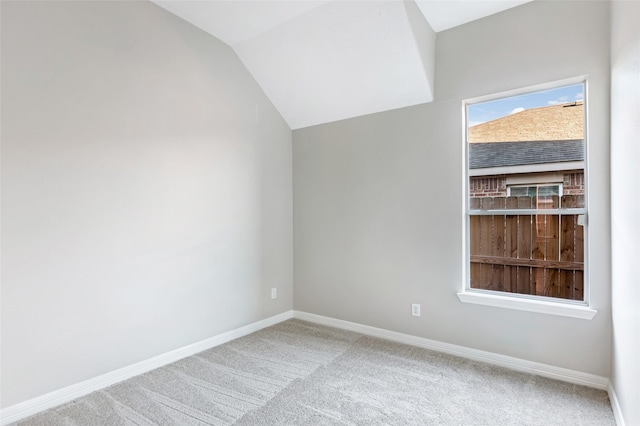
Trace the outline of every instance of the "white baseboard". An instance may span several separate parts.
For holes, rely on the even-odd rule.
[[[614,416],[617,426],[626,426],[626,424],[623,417],[621,408],[615,391],[610,382],[607,389]]]
[[[288,311],[262,320],[163,354],[99,376],[5,408],[0,411],[0,425],[6,425],[89,394],[130,378],[150,371],[203,351],[284,321],[293,317],[293,311]]]
[[[617,397],[607,378],[590,374],[507,356],[446,343],[355,323],[298,311],[288,311],[283,313],[163,354],[88,380],[6,408],[0,411],[0,425],[3,426],[65,403],[120,382],[195,354],[284,321],[291,318],[295,318],[324,325],[437,351],[514,370],[608,391],[616,421],[619,426],[625,426]]]
[[[371,336],[407,344],[441,352],[517,371],[529,373],[570,383],[582,385],[603,390],[607,390],[609,386],[608,378],[591,374],[507,356],[428,339],[355,323],[294,310],[294,318],[342,329],[348,330]]]

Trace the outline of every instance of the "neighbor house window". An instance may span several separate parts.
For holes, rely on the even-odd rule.
[[[588,300],[585,276],[585,219],[586,215],[585,158],[585,82],[509,96],[466,103],[467,187],[467,279],[466,292],[506,295],[524,299],[586,304]]]
[[[526,196],[539,199],[548,199],[548,197],[557,196],[562,197],[562,184],[545,184],[543,185],[516,185],[507,187],[507,196],[517,197],[522,196]]]

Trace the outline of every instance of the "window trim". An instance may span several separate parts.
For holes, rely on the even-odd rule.
[[[547,314],[581,319],[590,320],[598,313],[598,311],[581,303],[576,304],[565,301],[547,300],[538,300],[538,298],[543,298],[543,296],[536,296],[536,299],[529,298],[528,295],[515,295],[511,293],[494,292],[489,290],[469,289],[468,290],[456,293],[458,298],[463,303],[475,304],[510,309]]]
[[[580,301],[532,295],[502,292],[480,289],[471,289],[470,284],[470,223],[469,196],[469,179],[471,175],[468,165],[469,148],[468,137],[468,106],[473,104],[562,87],[575,84],[584,84],[584,153],[585,205],[580,213],[586,216],[589,209],[588,184],[588,100],[588,80],[585,75],[572,78],[466,99],[462,100],[462,122],[463,164],[462,219],[463,258],[462,265],[462,290],[456,293],[460,302],[553,315],[590,320],[599,312],[591,306],[590,298],[589,259],[589,235],[588,224],[584,223],[585,228],[584,237],[584,300]]]

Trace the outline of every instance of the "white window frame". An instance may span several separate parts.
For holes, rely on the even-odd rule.
[[[462,104],[463,138],[463,169],[464,173],[463,198],[463,262],[462,266],[463,276],[462,290],[457,293],[460,302],[510,309],[590,320],[599,312],[590,306],[589,253],[589,235],[588,224],[586,220],[588,209],[588,108],[587,100],[588,82],[585,76],[573,78],[517,89],[494,94],[463,100]],[[584,134],[585,154],[584,165],[585,187],[585,207],[580,209],[545,209],[543,214],[580,214],[579,219],[584,227],[584,301],[579,301],[548,297],[478,289],[471,289],[470,284],[470,217],[472,213],[469,208],[469,183],[470,171],[468,165],[468,105],[567,86],[575,84],[584,84]],[[505,211],[496,210],[485,212],[474,211],[473,214],[510,214],[512,210]],[[540,210],[519,210],[525,214],[540,214]],[[522,186],[531,186],[523,182]]]
[[[507,184],[507,196],[511,196],[511,192],[513,188],[529,188],[534,187],[538,188],[543,187],[554,187],[552,186],[558,187],[558,196],[562,198],[563,192],[563,183],[532,183],[530,184]]]

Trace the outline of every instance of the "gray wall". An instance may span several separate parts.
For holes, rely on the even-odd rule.
[[[619,401],[626,425],[640,425],[640,332],[640,279],[638,273],[638,250],[637,245],[640,240],[640,201],[638,197],[640,191],[640,86],[640,2],[614,1],[612,5],[612,44],[611,67],[612,71],[611,138],[612,270],[613,349],[612,357],[611,382]]]
[[[436,102],[294,131],[294,309],[608,377],[610,364],[611,315],[610,304],[609,117],[609,9],[606,2],[535,2],[437,34],[436,58]],[[581,75],[588,77],[590,240],[588,245],[592,306],[600,311],[591,321],[461,303],[455,295],[462,288],[463,224],[463,99]],[[423,305],[420,319],[410,315],[411,302]]]
[[[288,310],[292,309],[292,222],[291,131],[229,47],[149,2],[2,2],[2,354],[2,406],[5,407]],[[278,299],[270,301],[269,288],[278,287]]]

